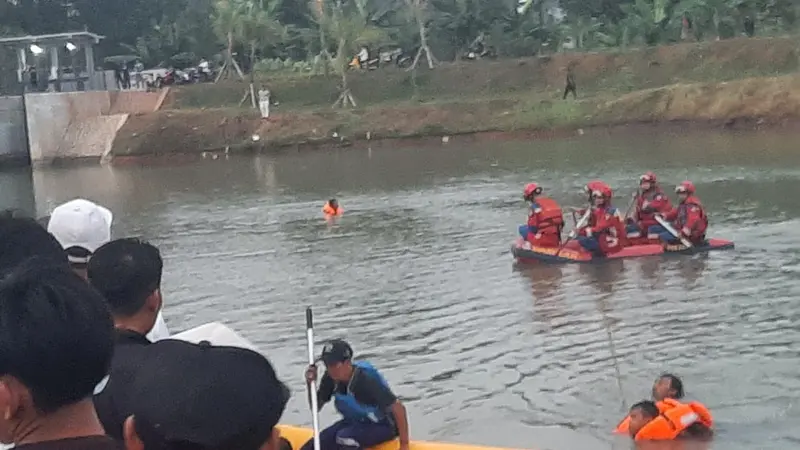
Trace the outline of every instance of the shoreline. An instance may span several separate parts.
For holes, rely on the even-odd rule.
[[[800,75],[746,78],[729,82],[678,84],[634,91],[618,96],[607,94],[567,101],[536,91],[514,98],[474,99],[454,102],[377,105],[348,110],[319,109],[308,111],[280,111],[268,120],[261,119],[254,111],[229,108],[163,110],[130,116],[115,137],[109,156],[112,162],[130,161],[134,157],[185,154],[215,155],[241,153],[262,153],[298,150],[367,146],[423,144],[507,140],[536,140],[574,137],[599,133],[632,133],[642,130],[651,133],[705,129],[726,130],[781,129],[800,122]]]
[[[363,138],[339,140],[334,138],[292,143],[249,142],[240,145],[199,150],[177,150],[166,153],[116,156],[108,162],[112,165],[124,165],[153,164],[177,162],[190,162],[205,159],[218,159],[222,157],[235,157],[257,154],[278,154],[290,152],[343,149],[366,149],[405,146],[422,146],[471,144],[504,141],[533,141],[619,135],[699,132],[710,131],[731,133],[742,132],[772,132],[786,130],[800,130],[800,116],[769,120],[762,118],[720,119],[702,120],[644,121],[617,124],[596,124],[550,128],[507,130],[484,130],[441,135],[436,134],[380,137],[369,139]],[[88,164],[97,161],[71,159],[55,161],[56,165]],[[442,142],[446,136],[449,142]]]

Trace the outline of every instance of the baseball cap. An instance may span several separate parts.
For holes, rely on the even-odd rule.
[[[327,365],[346,361],[351,359],[353,355],[353,351],[349,344],[345,341],[340,339],[336,339],[330,341],[324,345],[321,355],[319,359],[323,361],[323,363]]]
[[[91,253],[95,252],[99,247],[111,240],[111,228],[113,216],[110,210],[85,199],[74,199],[55,208],[51,214],[47,229],[58,241],[65,250],[75,247],[81,248]],[[88,262],[88,256],[78,257],[70,255],[70,262],[77,263],[84,263]]]
[[[207,342],[195,343],[172,339],[167,339],[148,345],[147,356],[139,369],[131,389],[131,413],[134,417],[135,430],[147,449],[195,448],[220,449],[257,450],[269,439],[285,408],[290,395],[288,388],[278,378],[270,362],[258,352],[239,347],[213,346]]]

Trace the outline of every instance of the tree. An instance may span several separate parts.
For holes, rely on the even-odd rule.
[[[253,108],[257,108],[254,85],[254,79],[256,55],[257,50],[271,42],[274,43],[283,40],[285,33],[285,28],[276,20],[277,3],[269,0],[247,0],[241,8],[240,25],[236,30],[235,37],[239,42],[247,45],[249,51],[250,75],[249,91],[245,95],[240,103],[242,103],[250,96]]]
[[[419,48],[415,56],[412,64],[409,70],[415,69],[423,52],[425,53],[429,69],[432,69],[437,61],[430,48],[428,41],[427,31],[428,13],[428,0],[405,0],[406,4],[409,9],[418,29],[419,39]]]
[[[711,30],[716,39],[719,40],[727,35],[732,35],[739,18],[738,9],[746,5],[747,0],[683,0],[674,9],[676,15],[681,17],[685,14],[693,20],[695,30],[699,31],[701,35],[708,30]]]
[[[213,27],[219,38],[225,42],[225,52],[223,65],[218,74],[215,82],[223,78],[229,71],[234,69],[241,79],[244,79],[244,74],[236,61],[233,57],[236,38],[238,31],[246,19],[246,10],[247,4],[241,0],[216,0],[214,6]]]

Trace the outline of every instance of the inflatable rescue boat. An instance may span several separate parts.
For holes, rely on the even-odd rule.
[[[575,241],[569,241],[563,248],[553,247],[542,247],[534,246],[520,237],[511,245],[511,252],[515,259],[520,262],[571,263],[590,263],[613,259],[629,258],[664,255],[690,255],[712,251],[734,249],[734,242],[721,239],[710,239],[706,241],[705,245],[688,247],[681,244],[673,245],[667,245],[659,243],[643,243],[628,246],[617,252],[603,257],[599,257],[584,249]]]
[[[416,441],[411,441],[409,446],[410,450],[509,450],[499,448],[469,445],[465,444]],[[313,432],[310,428],[306,428],[284,425],[278,425],[281,437],[287,440],[291,445],[291,450],[299,450],[305,442],[312,438]],[[372,450],[397,450],[399,447],[399,441],[395,439],[372,448]]]

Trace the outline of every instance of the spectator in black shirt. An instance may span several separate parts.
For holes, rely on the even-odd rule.
[[[96,250],[88,263],[88,277],[91,285],[103,295],[109,305],[116,328],[116,343],[108,378],[104,385],[98,386],[94,400],[98,415],[109,436],[122,441],[122,429],[124,421],[130,414],[130,387],[139,368],[146,357],[147,348],[151,343],[145,335],[153,328],[162,305],[162,298],[160,289],[163,267],[163,262],[158,249],[150,244],[133,238],[110,241]]]
[[[69,268],[65,258],[59,262],[47,257],[34,257],[5,272],[0,283],[0,412],[0,441],[24,450],[115,450],[119,445],[107,437],[95,413],[91,399],[93,388],[105,376],[113,352],[113,324],[103,299]],[[29,230],[44,230],[30,218]],[[58,248],[57,242],[50,237],[53,250]],[[0,243],[9,237],[0,233]]]
[[[408,450],[409,436],[406,409],[393,393],[380,373],[366,361],[352,361],[353,352],[348,343],[342,340],[335,340],[324,345],[321,359],[327,369],[320,382],[318,392],[319,407],[333,399],[336,409],[344,418],[319,433],[321,450],[359,450],[375,446],[399,436],[401,450]],[[317,378],[316,364],[307,369],[306,378],[309,383]],[[313,440],[309,440],[300,450],[313,450]]]

